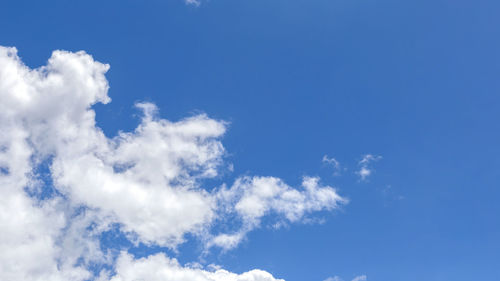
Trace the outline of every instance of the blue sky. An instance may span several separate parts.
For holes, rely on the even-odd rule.
[[[274,176],[294,187],[300,187],[303,176],[319,177],[322,185],[333,187],[350,202],[332,210],[322,209],[309,215],[312,221],[291,222],[277,230],[264,220],[236,248],[226,251],[214,248],[204,253],[203,242],[187,233],[188,241],[179,245],[177,251],[156,245],[131,246],[121,234],[100,236],[102,247],[131,247],[130,252],[142,258],[162,251],[182,263],[217,264],[232,272],[240,273],[257,268],[289,281],[320,281],[336,276],[348,281],[365,274],[370,281],[412,280],[500,280],[500,208],[498,204],[500,172],[500,85],[498,77],[500,70],[500,4],[494,1],[399,1],[391,0],[369,1],[283,1],[202,0],[200,5],[187,4],[181,0],[105,1],[3,1],[0,11],[0,45],[17,47],[19,58],[32,69],[45,65],[53,50],[84,51],[112,68],[106,73],[112,103],[94,105],[97,124],[110,139],[120,131],[133,131],[141,121],[141,113],[133,105],[138,102],[156,103],[160,117],[174,121],[202,113],[213,119],[227,121],[227,130],[220,139],[226,151],[223,162],[235,166],[199,183],[203,189],[210,190],[224,183],[230,186],[240,176]],[[371,173],[364,181],[359,178],[360,161],[368,154],[382,157],[368,164]],[[321,160],[326,155],[340,162],[340,175],[336,175],[334,166]]]

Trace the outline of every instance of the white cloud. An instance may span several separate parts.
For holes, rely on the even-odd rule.
[[[333,175],[335,176],[339,176],[341,173],[341,166],[339,161],[337,161],[334,157],[330,158],[326,155],[324,155],[322,159],[323,162],[332,166],[333,168]]]
[[[343,281],[343,279],[338,276],[332,276],[334,277],[329,277],[323,281]],[[360,275],[362,276],[358,276],[351,280],[354,281],[365,281],[367,280],[367,276],[365,275]]]
[[[95,240],[91,232],[86,233],[84,243],[79,234],[75,237],[75,229],[79,228],[85,215],[77,215],[61,197],[55,197],[40,201],[28,195],[25,189],[36,193],[38,183],[34,174],[35,165],[40,161],[38,148],[42,148],[45,141],[35,135],[41,131],[44,123],[48,122],[55,110],[63,107],[56,99],[71,101],[59,92],[52,92],[57,97],[52,99],[44,95],[44,90],[63,82],[63,78],[55,74],[49,78],[49,72],[64,63],[57,60],[62,53],[57,51],[51,59],[52,65],[33,72],[21,64],[14,48],[0,48],[0,131],[0,165],[4,172],[0,173],[0,237],[0,280],[81,280],[89,278],[91,274],[85,267],[86,262],[104,259],[101,252],[95,253]],[[72,75],[76,76],[68,92],[73,94],[75,102],[84,99],[84,90],[80,91],[78,83],[83,81],[78,80],[79,69],[73,69]],[[100,65],[86,65],[88,73],[92,74],[107,67]],[[87,89],[98,88],[101,81],[97,77],[85,85]],[[83,263],[77,264],[77,259],[82,259]],[[77,258],[73,251],[80,251]],[[84,74],[80,79],[87,79]],[[75,57],[83,55],[79,52]],[[103,97],[92,97],[98,99]]]
[[[110,281],[133,281],[137,280],[158,281],[283,281],[283,279],[275,279],[270,273],[260,270],[253,270],[240,274],[232,273],[222,269],[218,269],[214,271],[208,271],[200,269],[196,267],[191,268],[182,266],[174,259],[168,259],[165,255],[161,254],[152,255],[147,258],[135,259],[130,254],[122,253],[118,259],[116,267],[116,275],[112,277]]]
[[[53,171],[57,185],[77,203],[100,209],[103,214],[113,217],[118,222],[123,224],[124,230],[136,233],[140,241],[173,247],[183,241],[183,235],[188,232],[197,232],[214,218],[215,203],[209,193],[200,188],[197,183],[197,179],[217,176],[216,168],[224,151],[221,144],[214,138],[223,134],[225,129],[223,124],[203,116],[197,116],[174,123],[163,120],[156,120],[146,112],[141,124],[133,133],[122,133],[114,140],[100,140],[102,146],[95,148],[101,155],[90,154],[84,149],[54,159]]]
[[[198,6],[202,3],[198,0],[185,0],[185,3],[188,4]]]
[[[374,162],[378,161],[383,158],[380,156],[369,154],[365,154],[367,155],[363,155],[362,159],[358,162],[359,169],[356,173],[360,178],[361,181],[366,181],[371,174],[372,174],[374,170],[370,165],[373,161]]]
[[[236,233],[230,234],[220,234],[208,242],[208,246],[218,246],[224,249],[230,249],[236,246],[244,238],[246,233],[259,226],[262,217],[271,214],[277,215],[278,225],[283,223],[290,222],[306,221],[305,216],[311,212],[325,210],[332,210],[337,208],[341,205],[347,203],[347,199],[340,197],[332,187],[319,185],[319,178],[304,177],[302,183],[302,190],[298,190],[291,187],[278,178],[272,177],[243,177],[236,180],[231,188],[222,188],[218,193],[220,204],[224,206],[226,212],[236,212],[242,220],[243,226]]]
[[[334,277],[329,277],[323,281],[342,281],[342,280],[341,278],[337,276],[332,276]]]
[[[365,281],[367,280],[367,276],[366,275],[363,275],[355,277],[352,281]]]
[[[181,266],[174,260],[158,254],[137,261],[125,253],[121,254],[116,263],[112,253],[102,251],[98,237],[112,225],[117,225],[132,241],[175,248],[184,241],[185,233],[193,234],[207,243],[207,247],[218,246],[227,249],[233,248],[244,239],[247,232],[259,226],[264,216],[272,216],[279,223],[304,222],[312,212],[335,209],[347,202],[332,187],[319,185],[319,179],[304,177],[301,189],[296,189],[273,177],[240,177],[230,188],[224,187],[209,192],[201,187],[203,179],[217,177],[225,152],[220,139],[226,131],[226,123],[203,115],[193,116],[174,123],[160,118],[156,106],[150,103],[136,104],[143,112],[141,123],[133,132],[122,132],[114,138],[107,138],[96,125],[95,114],[91,107],[95,103],[109,103],[108,84],[105,74],[109,66],[95,61],[85,52],[54,51],[46,66],[31,70],[22,63],[15,48],[0,47],[0,130],[7,133],[0,134],[0,265],[0,280],[82,280],[95,279],[89,265],[109,265],[117,270],[114,276],[102,271],[100,280],[175,280],[208,280],[265,281],[276,280],[267,272],[256,270],[239,275],[221,270],[213,272]],[[212,235],[211,230],[215,223],[224,223],[229,216],[236,216],[243,224],[232,233]],[[50,187],[55,189],[54,195],[42,198],[41,190],[47,185],[37,171],[43,165],[49,165]]]

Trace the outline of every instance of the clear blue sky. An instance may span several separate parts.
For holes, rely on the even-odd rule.
[[[314,215],[324,219],[324,223],[292,224],[280,229],[265,227],[252,231],[240,246],[225,253],[215,250],[203,257],[205,263],[216,263],[236,273],[259,267],[289,281],[322,281],[331,276],[339,276],[346,280],[365,274],[370,281],[442,281],[500,280],[500,63],[500,1],[427,0],[413,1],[389,0],[320,0],[316,1],[296,0],[218,0],[202,1],[200,6],[188,5],[181,0],[63,1],[13,1],[3,0],[0,6],[0,45],[17,47],[20,57],[30,68],[45,65],[53,50],[85,51],[111,67],[108,73],[110,105],[95,105],[98,124],[110,138],[120,130],[130,131],[140,122],[133,104],[138,101],[155,102],[164,118],[177,120],[201,111],[213,118],[231,122],[222,141],[234,166],[233,172],[204,183],[207,189],[243,174],[279,177],[294,186],[299,185],[303,175],[319,176],[324,184],[334,186],[351,201],[339,210]],[[179,247],[179,252],[143,245],[130,250],[139,256],[164,250],[184,263],[198,260],[201,253],[199,241],[192,239]],[[373,172],[364,182],[355,174],[365,154],[379,155],[381,159],[370,164]],[[345,170],[335,177],[333,167],[321,161],[324,155],[337,159]],[[126,243],[111,237],[103,237],[103,243]]]

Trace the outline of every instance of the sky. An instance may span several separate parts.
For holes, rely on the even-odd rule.
[[[379,281],[500,280],[500,145],[500,28],[500,5],[497,1],[429,0],[413,1],[379,0],[289,1],[199,0],[45,1],[3,0],[0,11],[0,190],[0,280],[195,281]]]

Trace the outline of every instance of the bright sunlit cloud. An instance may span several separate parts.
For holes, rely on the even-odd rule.
[[[232,184],[209,189],[204,188],[202,180],[218,176],[226,152],[221,141],[227,129],[226,123],[203,114],[193,116],[174,122],[161,118],[155,105],[151,103],[137,103],[136,107],[142,110],[142,118],[136,129],[130,132],[120,132],[115,138],[108,138],[96,124],[93,104],[111,102],[107,94],[109,86],[105,74],[109,66],[96,61],[84,52],[55,51],[45,66],[33,70],[23,64],[15,48],[0,47],[0,129],[3,133],[0,137],[0,185],[0,227],[0,280],[157,280],[266,281],[277,280],[271,274],[261,270],[252,270],[242,274],[236,274],[221,269],[213,271],[182,266],[176,260],[159,253],[138,260],[125,251],[102,250],[99,239],[103,233],[117,227],[131,243],[160,246],[175,249],[186,240],[187,233],[197,237],[207,250],[215,246],[227,250],[238,246],[248,233],[262,224],[262,218],[268,217],[276,223],[299,223],[320,211],[334,211],[349,202],[332,187],[321,184],[318,177],[304,177],[300,187],[292,187],[277,177],[241,176]],[[235,217],[239,221],[228,234],[213,232],[214,225],[224,224],[227,217]],[[48,168],[48,176],[44,177],[39,171],[44,166]],[[103,269],[96,272],[100,265]]]

